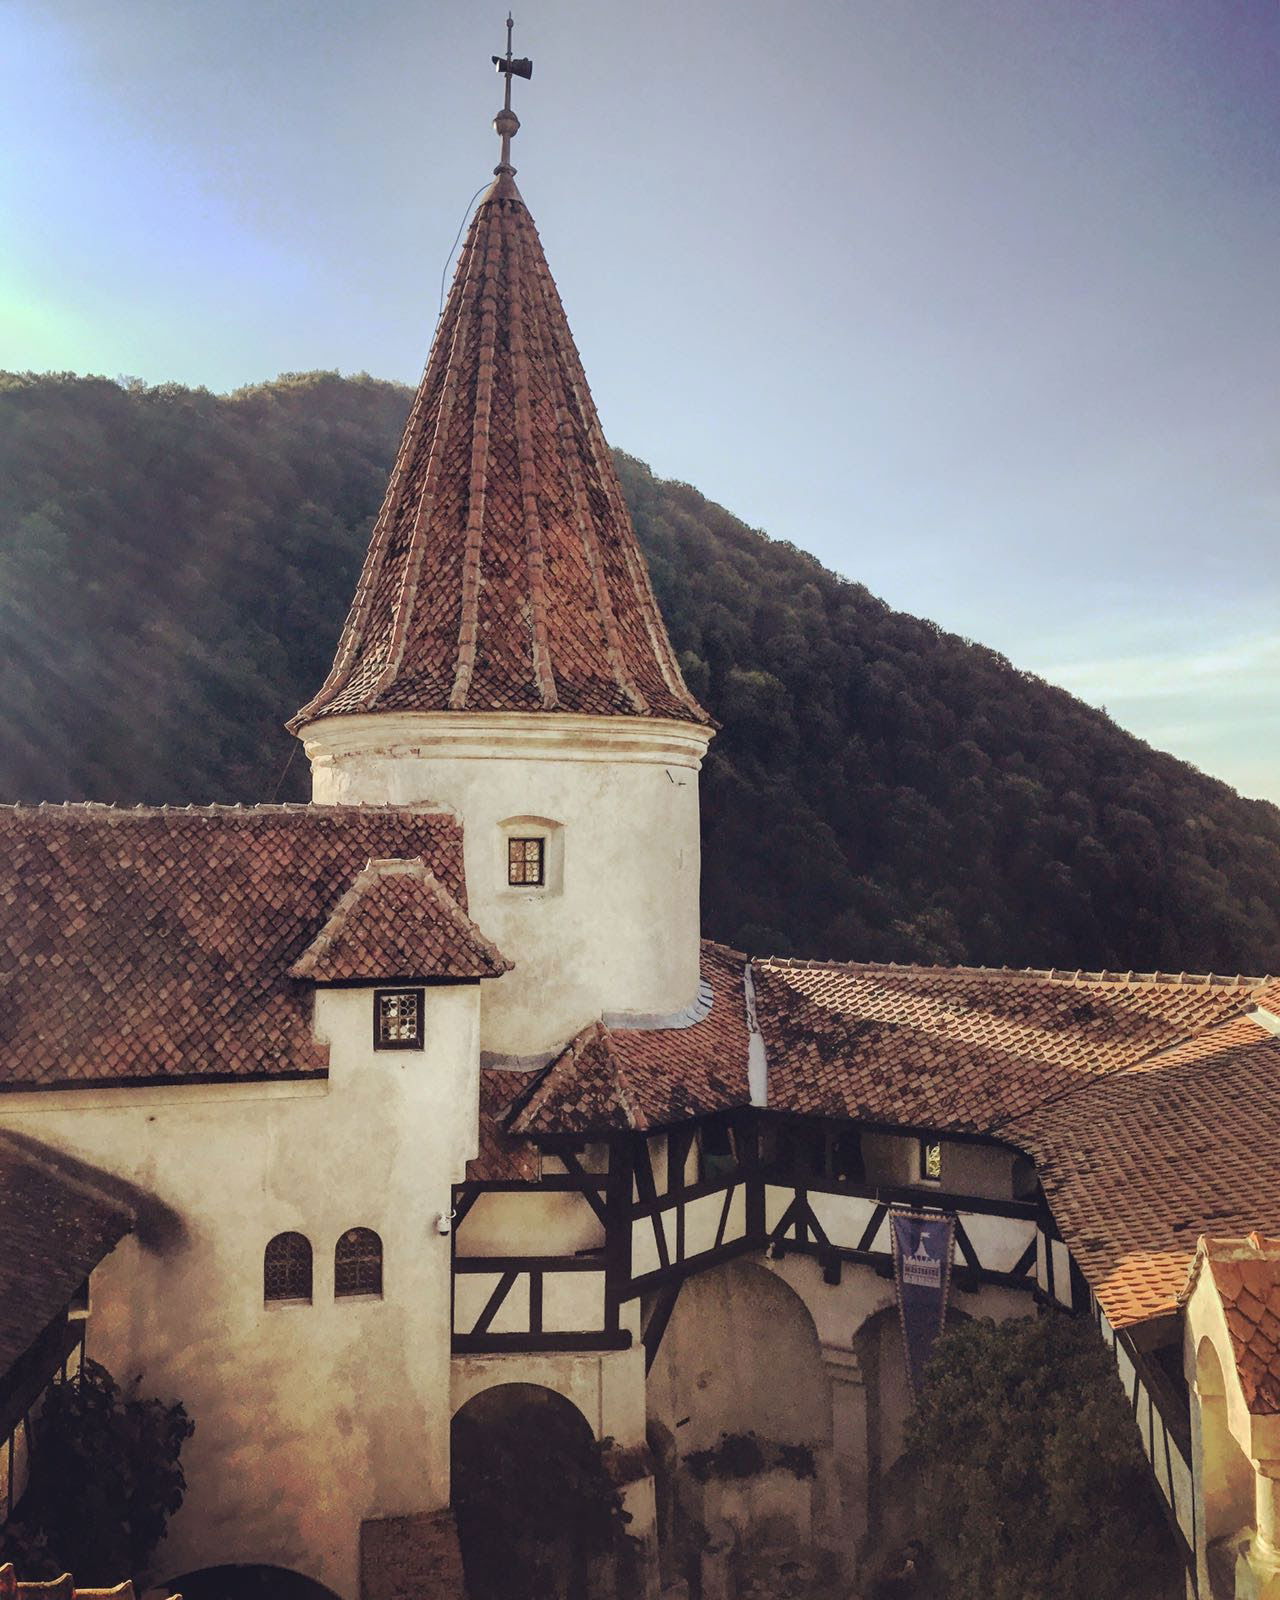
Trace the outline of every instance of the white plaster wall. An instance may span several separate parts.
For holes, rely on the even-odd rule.
[[[693,725],[656,720],[549,714],[388,714],[322,718],[302,736],[313,770],[313,798],[319,803],[421,805],[450,809],[462,819],[469,909],[475,921],[517,967],[486,997],[481,1044],[486,1051],[529,1056],[558,1046],[603,1012],[672,1013],[693,1002],[698,987],[700,854],[697,775],[710,733]],[[553,881],[544,889],[513,889],[507,885],[503,824],[514,818],[543,818],[557,824]]]
[[[949,1192],[1000,1200],[1013,1199],[1013,1168],[1015,1153],[1009,1150],[955,1141],[942,1141],[942,1187]]]
[[[317,1032],[332,1043],[329,1081],[21,1093],[0,1101],[3,1123],[136,1182],[180,1215],[186,1235],[156,1251],[127,1238],[94,1275],[88,1350],[124,1382],[140,1374],[143,1393],[183,1400],[197,1427],[184,1452],[188,1496],[155,1563],[161,1578],[215,1563],[264,1562],[298,1570],[350,1598],[357,1593],[358,1524],[365,1518],[429,1511],[448,1501],[450,1242],[434,1226],[475,1147],[479,988],[468,984],[426,990],[425,1051],[373,1051],[370,990],[325,990],[317,994]],[[315,1252],[312,1304],[263,1303],[262,1262],[266,1241],[286,1229],[306,1233]],[[375,1228],[384,1246],[384,1297],[333,1299],[333,1250],[338,1237],[352,1225]]]
[[[1014,1152],[1000,1148],[947,1139],[941,1139],[942,1177],[936,1185],[920,1182],[919,1159],[919,1140],[917,1136],[863,1131],[862,1146],[867,1182],[897,1185],[919,1185],[925,1204],[931,1190],[1005,1200],[1013,1198],[1012,1175]]]
[[[751,1432],[781,1443],[825,1445],[831,1438],[830,1399],[814,1322],[801,1297],[754,1259],[730,1262],[684,1281],[648,1379],[648,1413],[670,1432],[680,1456],[715,1446],[723,1433]]]
[[[546,1193],[488,1192],[479,1196],[457,1229],[456,1249],[459,1256],[572,1255],[604,1246],[604,1226],[581,1193],[555,1191]]]

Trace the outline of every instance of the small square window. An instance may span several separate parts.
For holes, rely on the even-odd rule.
[[[942,1182],[942,1148],[940,1140],[920,1139],[919,1144],[919,1177],[922,1182]]]
[[[508,883],[513,886],[543,886],[545,881],[545,839],[541,837],[520,837],[508,839]]]
[[[378,1049],[422,1049],[424,1041],[423,1016],[423,992],[420,988],[399,990],[376,990],[374,996],[374,1047]]]

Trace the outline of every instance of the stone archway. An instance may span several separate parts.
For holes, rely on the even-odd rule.
[[[559,1392],[535,1384],[509,1383],[481,1389],[456,1412],[451,1425],[452,1499],[470,1600],[585,1600],[586,1595],[619,1590],[629,1551],[618,1495],[603,1468],[600,1448],[585,1415]]]
[[[1211,1336],[1203,1336],[1196,1355],[1196,1391],[1198,1399],[1201,1502],[1206,1547],[1251,1527],[1254,1519],[1254,1477],[1252,1465],[1231,1430],[1223,1366]]]
[[[831,1380],[812,1315],[799,1294],[782,1277],[756,1262],[737,1260],[690,1277],[681,1287],[646,1383],[649,1435],[660,1504],[666,1474],[668,1501],[659,1548],[664,1577],[685,1576],[692,1590],[723,1582],[718,1563],[745,1572],[768,1551],[811,1546],[817,1542],[822,1484],[828,1472],[832,1437]]]
[[[693,1276],[684,1282],[647,1381],[647,1414],[671,1432],[679,1457],[716,1447],[722,1435],[751,1433],[777,1443],[821,1449],[831,1440],[830,1386],[813,1317],[799,1294],[777,1274],[754,1262],[738,1260]]]
[[[166,1594],[180,1594],[183,1600],[340,1600],[333,1591],[317,1581],[290,1569],[264,1564],[235,1563],[202,1568],[171,1578],[162,1586]]]

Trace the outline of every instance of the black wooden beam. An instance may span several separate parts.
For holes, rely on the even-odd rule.
[[[653,1364],[673,1311],[683,1283],[683,1278],[677,1278],[659,1290],[656,1300],[642,1334],[642,1340],[645,1352],[645,1371],[647,1376]]]
[[[629,1330],[613,1331],[607,1330],[533,1334],[514,1333],[455,1334],[452,1341],[453,1352],[457,1354],[489,1354],[611,1351],[631,1348],[633,1341]]]
[[[485,1305],[471,1331],[472,1335],[478,1335],[486,1333],[514,1284],[518,1275],[517,1271],[506,1271],[502,1275]]]

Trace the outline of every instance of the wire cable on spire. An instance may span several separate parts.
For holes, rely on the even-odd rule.
[[[442,267],[437,325],[442,316],[444,307],[446,278],[449,266],[455,255],[462,233],[466,227],[476,201],[490,185],[486,181],[473,195],[468,203],[454,241]]]

